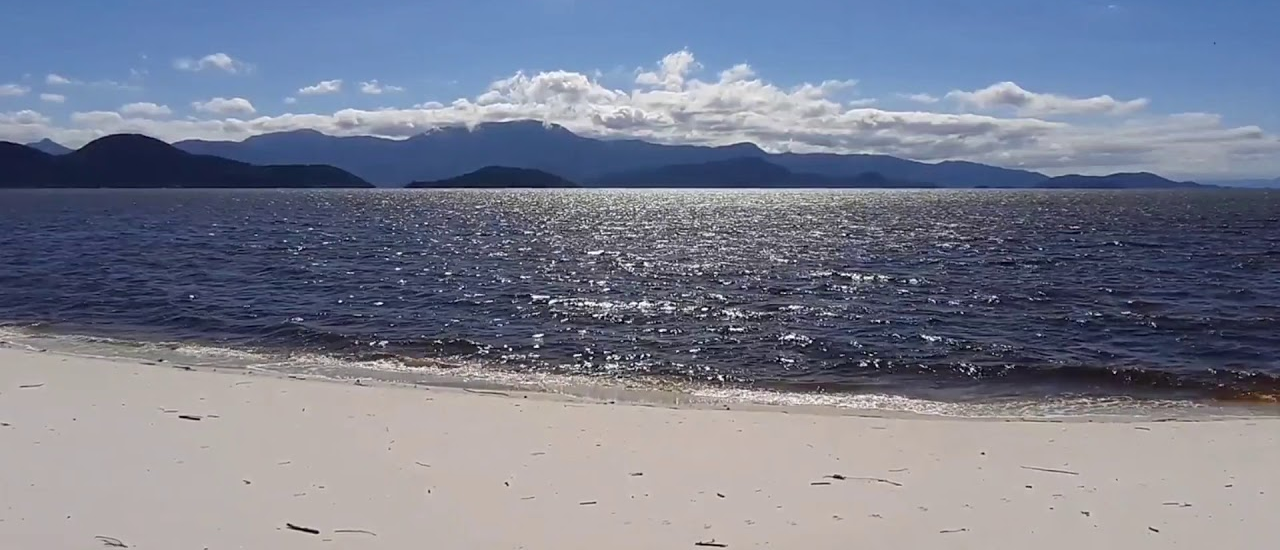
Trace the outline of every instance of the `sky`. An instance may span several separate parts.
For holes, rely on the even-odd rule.
[[[521,119],[544,120],[596,138],[629,137],[664,143],[725,144],[750,141],[770,151],[890,154],[922,161],[967,160],[1058,174],[1147,170],[1182,178],[1280,177],[1280,2],[1180,0],[425,0],[232,0],[193,2],[158,0],[46,0],[6,5],[0,48],[0,140],[27,142],[47,137],[73,147],[111,133],[137,132],[172,141],[191,138],[237,140],[263,133],[309,128],[335,135],[376,135],[400,139],[443,126]]]

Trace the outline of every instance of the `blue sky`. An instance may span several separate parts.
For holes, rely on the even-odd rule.
[[[0,44],[0,120],[0,139],[24,139],[38,134],[74,143],[115,131],[144,131],[170,140],[186,137],[237,139],[256,133],[306,126],[334,133],[371,133],[399,137],[435,123],[467,123],[534,114],[591,135],[630,135],[658,141],[713,143],[749,140],[777,149],[882,152],[931,160],[961,158],[1031,167],[1052,172],[1150,168],[1178,174],[1280,175],[1280,69],[1280,3],[1185,0],[1019,0],[775,1],[753,0],[467,0],[448,1],[226,0],[219,2],[51,0],[8,4]],[[748,63],[748,79],[790,94],[806,83],[844,82],[824,88],[821,100],[841,105],[839,112],[814,106],[809,117],[787,118],[812,97],[752,96],[739,84],[730,113],[708,95],[729,93],[721,72]],[[661,90],[690,96],[619,99],[585,92],[547,99],[546,90],[564,90],[560,71],[583,76],[602,91]],[[695,60],[675,69],[681,82],[725,83],[717,89],[638,82],[666,56],[683,52]],[[1169,135],[1171,126],[1199,137],[1201,148],[1189,153],[1188,138],[1136,153],[1144,137]],[[529,79],[502,88],[501,108],[471,108],[492,85],[519,72]],[[999,134],[984,134],[979,118],[957,125],[959,115],[998,118]],[[301,88],[338,80],[335,93],[300,95]],[[409,111],[448,106],[461,97],[472,106],[425,114]],[[1095,151],[1098,138],[1123,133],[1112,150]],[[361,93],[361,83],[374,81],[383,94]],[[252,104],[252,112],[228,102],[236,98]]]

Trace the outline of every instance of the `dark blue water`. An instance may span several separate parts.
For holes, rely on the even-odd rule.
[[[390,360],[409,366],[464,361],[491,369],[802,391],[871,392],[963,400],[1023,396],[1084,395],[1256,399],[1280,392],[1280,193],[1259,191],[1118,192],[962,191],[705,192],[681,191],[165,191],[21,191],[0,193],[0,323],[30,331],[89,334],[136,340],[189,342],[281,354],[318,353],[351,361]]]

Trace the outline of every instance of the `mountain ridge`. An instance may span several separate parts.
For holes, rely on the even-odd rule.
[[[753,156],[762,157],[791,171],[838,177],[851,177],[874,171],[894,180],[927,182],[944,187],[1031,187],[1049,177],[1036,172],[957,161],[926,163],[886,155],[811,153],[769,153],[748,142],[721,146],[659,144],[637,139],[599,139],[579,135],[559,125],[533,120],[520,120],[438,128],[401,140],[364,136],[331,136],[313,131],[265,134],[238,141],[183,140],[173,145],[188,152],[214,155],[257,164],[272,163],[331,164],[383,186],[401,186],[413,181],[435,181],[471,172],[490,165],[537,169],[576,181],[590,181],[609,174],[681,164],[693,164]]]
[[[60,155],[53,155],[29,146],[0,141],[0,188],[366,188],[372,185],[348,172],[327,165],[253,165],[225,158],[188,153],[157,139],[137,134],[114,134],[97,139],[76,150]]]

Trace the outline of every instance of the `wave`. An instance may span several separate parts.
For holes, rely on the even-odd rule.
[[[133,340],[92,335],[60,333],[41,326],[0,326],[0,343],[86,356],[156,360],[197,367],[234,368],[343,380],[367,378],[391,383],[486,387],[558,393],[586,397],[692,404],[724,403],[823,408],[962,417],[1090,416],[1103,415],[1140,416],[1163,415],[1230,416],[1280,413],[1273,408],[1237,407],[1241,405],[1272,404],[1280,394],[1280,381],[1273,375],[1216,371],[1214,380],[1189,380],[1165,373],[1131,369],[1107,369],[1075,366],[977,373],[982,376],[1013,382],[1020,391],[997,396],[960,391],[919,392],[880,381],[862,382],[753,381],[685,376],[623,376],[566,369],[522,369],[507,363],[477,359],[466,354],[481,345],[466,340],[393,343],[406,348],[461,351],[465,353],[431,357],[386,351],[391,342],[376,342],[372,349],[353,349],[350,342],[335,346],[349,351],[338,353],[312,350],[244,349],[187,342]],[[1045,382],[1051,380],[1091,381],[1106,384],[1195,391],[1161,397],[1158,392],[1141,395],[1071,393],[1030,394],[1025,378]]]

